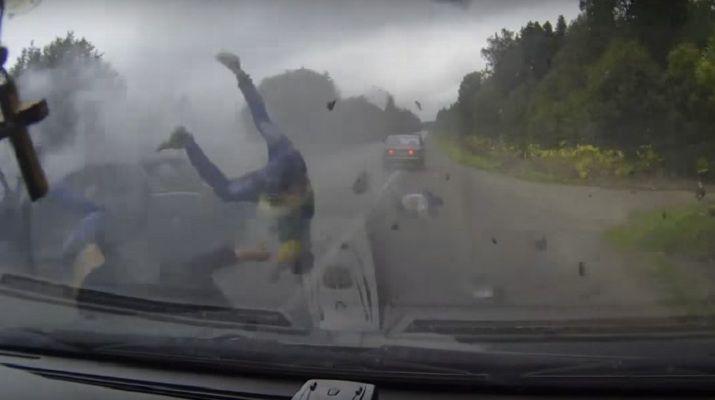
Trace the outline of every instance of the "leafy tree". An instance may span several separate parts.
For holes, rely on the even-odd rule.
[[[689,175],[697,173],[696,162],[715,164],[715,135],[712,128],[715,123],[715,33],[715,0],[580,0],[581,13],[569,25],[562,16],[557,21],[555,30],[547,23],[529,21],[517,32],[502,30],[488,39],[482,54],[487,63],[486,70],[467,74],[462,81],[456,103],[438,113],[436,125],[440,129],[495,138],[523,148],[531,144],[549,147],[564,145],[594,145],[622,151],[629,157],[643,157],[643,146],[659,153],[670,173]]]
[[[557,22],[555,33],[556,36],[560,38],[564,37],[566,34],[567,29],[567,25],[565,19],[563,15],[559,15]]]
[[[689,11],[689,0],[622,0],[623,16],[627,26],[632,31],[632,35],[644,45],[659,62],[664,62],[672,43],[677,39],[680,32],[686,23]]]
[[[700,48],[705,47],[712,33],[715,32],[715,0],[694,0],[689,2],[688,13],[687,18],[682,29],[682,36],[684,40],[691,42]]]
[[[419,130],[421,126],[419,119],[409,111],[401,109],[396,106],[392,97],[388,96],[388,104],[384,110],[362,97],[341,98],[337,88],[327,72],[322,74],[309,69],[301,68],[264,79],[258,86],[258,90],[262,93],[271,116],[287,135],[297,142],[306,145],[319,143],[339,146],[383,139],[386,134]],[[241,113],[245,128],[257,135],[249,112],[246,107]],[[327,109],[327,103],[336,99],[335,107],[332,111]]]
[[[610,147],[620,147],[634,152],[639,146],[652,143],[658,140],[657,135],[664,124],[659,118],[664,115],[665,109],[659,82],[661,71],[646,49],[635,41],[614,41],[595,64],[588,70],[589,78],[586,89],[588,98],[586,107],[600,134],[596,139],[596,143]]]
[[[123,95],[125,91],[125,85],[123,80],[110,64],[103,60],[102,54],[86,38],[77,38],[73,32],[68,32],[65,37],[59,37],[41,49],[33,45],[28,48],[24,48],[10,72],[16,79],[24,94],[29,98],[42,97],[47,99],[51,112],[49,117],[37,127],[44,150],[51,151],[72,142],[76,136],[83,107],[82,100],[89,97],[116,98]]]
[[[395,104],[393,96],[388,95],[384,111],[386,126],[385,126],[387,134],[391,134],[410,133],[419,131],[421,128],[421,122],[418,117],[414,115],[411,111],[397,107]]]

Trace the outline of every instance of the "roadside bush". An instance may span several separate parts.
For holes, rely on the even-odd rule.
[[[584,180],[603,178],[623,178],[635,175],[648,175],[657,173],[662,169],[663,159],[651,146],[640,146],[633,157],[628,157],[622,150],[604,149],[590,144],[584,145],[568,146],[563,141],[558,148],[543,148],[536,144],[529,144],[522,148],[482,136],[471,135],[459,138],[459,145],[469,153],[479,156],[487,156],[500,161],[500,165],[511,165],[520,160],[528,165],[521,166],[541,172],[546,172],[564,178]]]

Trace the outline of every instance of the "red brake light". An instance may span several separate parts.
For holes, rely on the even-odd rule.
[[[413,156],[415,153],[416,152],[412,149],[409,149],[408,151],[408,155]]]
[[[393,149],[389,149],[388,152],[389,155],[395,155],[395,150]]]

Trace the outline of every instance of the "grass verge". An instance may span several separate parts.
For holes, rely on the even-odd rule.
[[[699,259],[715,258],[715,203],[699,203],[687,207],[671,208],[634,214],[625,223],[606,232],[606,237],[609,242],[622,249],[634,249],[650,252],[661,252],[666,254],[682,256]]]
[[[497,142],[494,140],[478,136],[458,136],[438,132],[432,136],[439,147],[454,161],[463,165],[487,171],[503,173],[526,181],[575,185],[584,185],[615,188],[651,190],[662,189],[693,190],[697,182],[690,180],[670,178],[664,176],[660,166],[661,158],[649,147],[642,148],[634,160],[626,158],[622,151],[602,149],[588,144],[572,147],[564,146],[551,149],[547,149],[532,145],[520,150],[513,146]]]
[[[715,258],[715,203],[700,203],[686,207],[662,209],[634,214],[623,224],[605,232],[605,239],[617,248],[632,255],[634,262],[666,295],[663,301],[666,305],[678,307],[693,315],[715,315],[715,304],[712,297],[715,292],[715,272],[710,269]]]

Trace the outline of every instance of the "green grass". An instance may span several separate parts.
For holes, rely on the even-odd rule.
[[[621,248],[628,248],[651,252],[656,252],[700,258],[705,257],[715,257],[715,214],[715,204],[700,203],[687,207],[663,209],[635,214],[628,219],[626,223],[606,232],[606,238],[613,244]]]
[[[453,140],[445,135],[438,135],[436,140],[440,146],[452,160],[464,165],[480,169],[491,171],[495,171],[499,170],[503,163],[503,162],[495,157],[487,155],[479,155],[472,153],[461,147],[457,141]]]
[[[685,207],[664,209],[634,214],[623,224],[604,233],[607,241],[624,251],[632,251],[635,257],[634,264],[659,287],[666,296],[663,300],[664,304],[681,308],[692,315],[715,315],[715,306],[706,300],[715,289],[712,274],[697,260],[715,257],[715,203],[701,203]]]
[[[637,161],[627,160],[621,151],[603,149],[589,145],[584,145],[546,149],[532,144],[521,150],[514,146],[480,136],[458,136],[441,131],[432,136],[442,150],[454,161],[463,165],[487,171],[502,173],[522,180],[543,183],[552,183],[570,185],[585,185],[620,188],[645,188],[652,189],[659,186],[670,188],[683,188],[689,182],[673,181],[664,181],[657,166],[657,156],[652,154],[650,147],[646,149]]]
[[[653,253],[644,255],[643,264],[647,269],[646,273],[650,276],[666,295],[662,300],[664,305],[679,308],[694,316],[715,315],[715,306],[707,300],[713,289],[712,279],[694,271],[686,270],[682,266],[670,261],[664,254]]]
[[[546,171],[542,171],[523,165],[519,168],[509,167],[506,156],[494,153],[488,153],[476,154],[464,148],[456,139],[445,134],[436,135],[436,141],[445,153],[454,161],[460,164],[482,170],[507,174],[523,180],[544,183],[554,183],[571,184],[580,183],[575,179]]]

